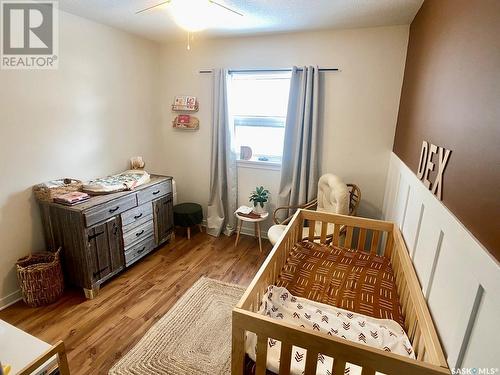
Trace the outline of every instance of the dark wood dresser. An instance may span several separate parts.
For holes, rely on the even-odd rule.
[[[174,236],[172,182],[172,177],[152,175],[149,183],[140,186],[133,190],[92,197],[84,203],[73,206],[67,206],[55,203],[40,203],[46,241],[49,249],[63,248],[63,263],[66,281],[83,288],[87,298],[92,298],[97,295],[101,284],[137,261]]]

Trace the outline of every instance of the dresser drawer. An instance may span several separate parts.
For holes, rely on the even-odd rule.
[[[83,213],[85,218],[86,226],[88,227],[112,217],[119,215],[121,213],[137,206],[137,199],[135,194],[133,194],[117,199],[116,199],[88,210]]]
[[[169,180],[154,185],[145,189],[137,191],[137,196],[138,204],[140,205],[144,203],[152,201],[152,200],[160,197],[172,192],[172,188],[171,181]]]
[[[155,245],[153,236],[150,236],[142,241],[134,245],[128,250],[125,253],[125,265],[128,266],[141,258],[146,255],[153,250]]]
[[[121,215],[122,225],[124,228],[124,232],[126,227],[133,228],[133,223],[138,223],[146,217],[152,215],[152,203],[145,203],[135,208],[122,213]]]
[[[122,225],[122,233],[126,233],[134,231],[137,228],[148,222],[152,221],[153,220],[153,216],[154,215],[150,214],[146,216],[143,216],[137,220],[125,226]]]
[[[141,241],[148,237],[148,236],[153,235],[153,220],[149,220],[143,224],[127,232],[123,233],[123,239],[125,251],[127,251],[130,247],[136,243]]]

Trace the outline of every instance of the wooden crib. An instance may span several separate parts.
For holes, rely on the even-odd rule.
[[[316,375],[317,358],[319,353],[334,358],[333,375],[344,375],[345,363],[351,363],[362,367],[362,375],[371,375],[378,372],[389,375],[436,374],[450,374],[440,342],[410,258],[401,234],[397,226],[390,222],[303,210],[299,210],[295,214],[281,239],[276,244],[232,313],[232,375],[240,375],[244,372],[245,350],[245,331],[254,332],[257,336],[256,375],[264,375],[266,371],[267,345],[269,337],[281,341],[280,367],[279,374],[288,375],[290,371],[290,365],[293,345],[307,350],[305,368],[305,375]],[[264,293],[269,285],[276,284],[278,275],[295,243],[301,240],[305,220],[310,229],[308,237],[303,240],[313,241],[315,223],[321,223],[321,235],[319,240],[322,244],[327,242],[327,231],[331,231],[331,224],[334,224],[332,245],[338,245],[353,249],[379,254],[390,258],[394,272],[405,324],[404,328],[411,342],[417,359],[415,360],[343,339],[288,324],[257,313]]]

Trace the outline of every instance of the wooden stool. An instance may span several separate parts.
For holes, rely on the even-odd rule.
[[[174,222],[176,226],[187,228],[187,238],[190,239],[191,237],[191,227],[198,226],[201,233],[202,229],[201,225],[203,218],[203,214],[201,205],[194,203],[182,203],[174,206],[173,210],[174,216]]]

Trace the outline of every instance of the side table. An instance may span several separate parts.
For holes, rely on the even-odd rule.
[[[237,246],[239,241],[240,234],[243,221],[244,222],[253,222],[255,227],[255,236],[258,237],[259,245],[260,252],[262,252],[262,247],[260,227],[260,222],[264,221],[269,215],[268,211],[259,215],[261,216],[257,218],[245,216],[237,212],[235,214],[238,220],[237,231],[237,235],[235,243],[235,246]]]

